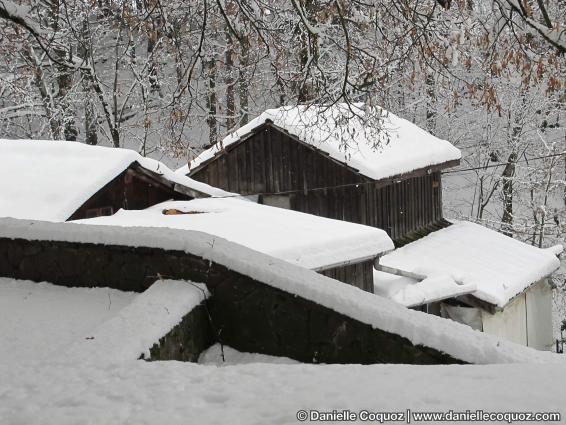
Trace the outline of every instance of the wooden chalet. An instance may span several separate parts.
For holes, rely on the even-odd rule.
[[[446,225],[442,212],[442,195],[441,170],[459,164],[460,152],[448,142],[435,137],[407,121],[381,111],[378,124],[373,127],[362,104],[352,107],[339,105],[329,109],[313,106],[268,110],[255,119],[200,155],[179,171],[194,179],[228,191],[246,195],[258,195],[258,202],[330,218],[368,225],[385,230],[398,246]]]
[[[138,162],[134,162],[126,169],[100,189],[74,212],[68,220],[74,220],[112,215],[120,209],[133,210],[143,209],[167,200],[188,200],[203,196],[203,194],[197,192],[190,188],[171,181],[162,175],[152,170],[145,168]]]
[[[185,200],[209,196],[215,189],[184,176],[180,176],[157,161],[142,157],[132,150],[85,145],[77,142],[17,140],[0,140],[0,217],[8,217],[52,221],[65,221],[113,214],[120,209],[142,209],[170,199]]]

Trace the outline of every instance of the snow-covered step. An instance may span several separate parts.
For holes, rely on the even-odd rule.
[[[116,315],[89,332],[85,333],[65,351],[67,356],[87,361],[118,362],[142,358],[153,360],[177,360],[196,361],[201,351],[212,344],[207,314],[201,303],[209,296],[206,286],[188,281],[159,280],[144,292],[139,295]]]

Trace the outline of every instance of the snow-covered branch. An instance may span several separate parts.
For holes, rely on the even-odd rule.
[[[556,23],[553,24],[543,3],[539,2],[544,20],[545,24],[542,23],[533,18],[531,14],[524,8],[518,0],[496,0],[500,7],[504,8],[517,14],[525,24],[538,32],[540,36],[553,46],[563,53],[566,53],[566,28],[562,28]],[[511,13],[506,18],[511,20]]]

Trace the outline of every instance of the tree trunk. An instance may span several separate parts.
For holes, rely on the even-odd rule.
[[[33,80],[38,89],[43,105],[49,125],[52,139],[61,139],[61,123],[54,113],[54,107],[52,94],[45,79],[45,75],[42,67],[35,53],[34,48],[27,44],[23,52],[23,56],[29,61],[34,76]]]
[[[153,92],[160,92],[160,86],[158,78],[158,68],[155,59],[155,50],[157,42],[159,38],[159,26],[160,24],[158,19],[151,19],[151,26],[147,34],[148,38],[147,45],[147,57],[149,62],[148,69],[148,77],[152,93]]]
[[[234,61],[233,57],[234,55],[233,42],[228,30],[226,30],[226,51],[225,55],[226,73],[226,116],[227,114],[226,123],[226,129],[228,133],[233,130],[236,124],[235,117],[236,112],[235,109],[235,93],[233,73],[234,71]]]
[[[216,64],[214,59],[211,59],[206,62],[206,67],[208,75],[208,95],[207,99],[208,115],[207,121],[209,129],[209,143],[211,146],[217,143],[218,139],[217,118],[217,106],[216,83]]]
[[[517,154],[516,152],[512,152],[508,158],[507,163],[502,175],[503,187],[502,186],[503,201],[502,233],[508,236],[513,237],[513,180],[516,168]]]
[[[84,100],[85,130],[85,143],[91,145],[98,145],[97,124],[97,115],[93,100],[91,99],[90,94],[92,87],[92,79],[90,74],[85,71],[81,71],[83,79],[83,89],[85,93]],[[79,54],[89,62],[91,59],[91,40],[88,19],[88,14],[84,17],[82,32],[81,34],[82,40],[80,47]]]
[[[250,43],[247,34],[242,37],[240,58],[239,77],[238,85],[239,85],[240,120],[240,126],[245,125],[249,120],[249,82],[248,78],[249,56]]]
[[[426,90],[426,97],[427,101],[426,106],[426,127],[428,131],[434,134],[436,127],[436,112],[433,106],[435,103],[435,82],[433,73],[432,69],[428,69],[425,80]]]
[[[65,140],[76,141],[78,133],[75,121],[75,114],[69,101],[69,92],[72,87],[73,75],[69,68],[65,66],[57,66],[58,72],[57,82],[59,90],[56,97],[57,103],[62,111],[64,135]],[[55,50],[55,54],[60,58],[64,58],[66,52]]]
[[[75,114],[69,101],[69,92],[72,87],[73,75],[71,68],[60,64],[56,64],[57,76],[56,80],[58,88],[55,98],[55,104],[61,111],[63,129],[63,133],[65,140],[76,141],[78,132],[76,128],[75,119]],[[51,27],[55,33],[60,32],[59,23],[59,17],[61,5],[59,0],[52,0],[49,19],[51,20]],[[64,48],[57,48],[53,50],[55,57],[61,62],[70,61],[70,57],[67,57],[67,53],[71,56],[72,53],[70,45],[68,53]]]

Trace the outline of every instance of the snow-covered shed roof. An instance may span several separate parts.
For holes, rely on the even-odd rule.
[[[323,269],[349,262],[359,262],[373,258],[382,253],[393,249],[393,242],[383,230],[366,226],[258,204],[245,200],[225,198],[204,198],[187,201],[168,201],[143,210],[119,210],[115,215],[75,221],[79,223],[122,226],[161,227],[188,230],[196,230],[217,236],[250,248],[310,269]],[[166,215],[163,211],[175,211],[181,213]]]
[[[0,217],[10,217],[54,221],[65,221],[89,199],[103,187],[134,163],[174,183],[207,195],[226,194],[224,192],[175,173],[163,164],[155,160],[141,156],[133,150],[86,145],[78,142],[35,140],[10,140],[0,139]]]
[[[430,277],[450,275],[455,282],[465,285],[475,285],[473,296],[495,306],[502,308],[513,298],[544,277],[548,276],[561,266],[554,250],[542,249],[529,245],[477,224],[466,222],[457,222],[447,228],[436,231],[421,239],[395,250],[380,259],[380,264]]]
[[[176,171],[186,175],[224,151],[227,146],[247,138],[253,130],[269,122],[295,136],[300,140],[328,154],[331,158],[344,163],[368,178],[378,180],[411,172],[420,169],[459,160],[461,156],[460,151],[446,140],[439,139],[412,123],[380,108],[373,108],[371,113],[366,112],[364,104],[347,105],[339,104],[332,107],[312,106],[285,107],[267,110],[247,124],[230,134],[220,143],[203,152],[187,165]]]

